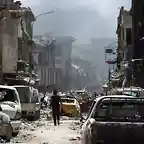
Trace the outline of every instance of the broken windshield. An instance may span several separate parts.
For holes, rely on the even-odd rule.
[[[61,101],[65,103],[74,103],[74,100],[72,99],[66,99],[62,98]]]
[[[8,89],[0,88],[0,102],[7,101],[16,102],[17,101],[17,97],[14,90]]]
[[[109,120],[127,121],[144,121],[144,113],[143,111],[144,107],[144,103],[142,102],[104,102],[103,104],[102,102],[96,111],[98,111],[95,114],[95,118],[103,118]]]
[[[15,87],[17,90],[19,94],[21,104],[22,103],[29,103],[31,99],[31,95],[32,95],[30,91],[29,87]]]

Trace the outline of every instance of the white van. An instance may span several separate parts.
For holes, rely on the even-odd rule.
[[[34,119],[38,119],[40,116],[40,103],[38,93],[38,91],[36,96],[36,92],[33,91],[36,90],[32,87],[21,85],[15,85],[12,87],[16,88],[17,92],[18,91],[20,99],[22,111],[22,116],[28,118]]]
[[[0,120],[1,118],[0,125],[0,136],[4,137],[6,141],[8,141],[10,140],[12,136],[17,136],[18,133],[21,125],[21,120],[20,122],[21,116],[21,106],[20,102],[19,95],[16,89],[10,86],[8,86],[0,85]]]

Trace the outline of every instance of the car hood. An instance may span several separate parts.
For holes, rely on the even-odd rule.
[[[15,118],[18,107],[18,104],[14,102],[6,101],[2,102],[0,102],[0,106],[2,110],[2,112],[3,112],[9,116],[11,118],[9,119],[14,119]]]

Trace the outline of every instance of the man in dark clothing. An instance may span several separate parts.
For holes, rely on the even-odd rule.
[[[59,95],[57,94],[57,90],[54,90],[53,92],[53,96],[51,98],[52,114],[54,122],[54,125],[57,125],[58,124],[59,126],[60,122],[59,123],[60,119],[60,107],[61,99]]]

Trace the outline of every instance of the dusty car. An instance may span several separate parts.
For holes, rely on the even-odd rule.
[[[144,143],[144,139],[143,135],[144,131],[143,127],[144,123],[144,111],[143,113],[144,105],[144,98],[137,98],[129,96],[119,95],[115,95],[113,96],[103,96],[96,98],[95,103],[90,113],[86,119],[85,123],[83,124],[81,133],[82,135],[82,144],[95,144],[102,143],[114,144],[131,143],[135,144],[137,143],[142,144]]]
[[[71,116],[75,117],[80,116],[80,106],[77,100],[73,98],[65,97],[61,97],[61,103],[62,101],[61,107],[61,111],[62,115]]]
[[[21,124],[21,120],[20,122],[21,116],[21,106],[20,102],[19,95],[16,89],[9,86],[6,86],[0,85],[0,119],[1,117],[0,126],[0,137],[5,130],[8,135],[6,135],[2,136],[7,140],[10,140],[11,136],[9,135],[16,136],[19,132],[19,131]]]
[[[36,91],[34,92],[35,89],[32,87],[20,85],[15,85],[11,87],[17,88],[15,89],[18,91],[20,99],[22,110],[22,117],[25,117],[32,120],[37,119],[40,117],[40,101],[38,97],[38,93],[36,96]]]

